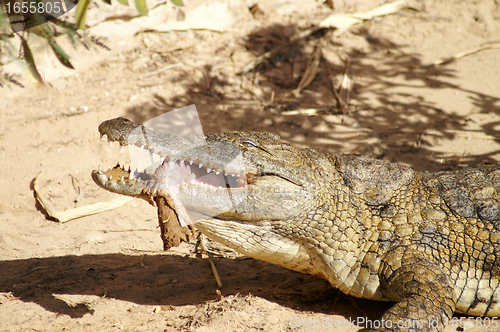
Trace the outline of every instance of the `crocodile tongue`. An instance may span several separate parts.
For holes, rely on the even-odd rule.
[[[188,183],[196,179],[196,177],[191,171],[189,167],[172,162],[164,161],[155,171],[153,175],[154,180],[144,189],[145,193],[150,196],[160,196],[164,197],[168,204],[176,213],[181,227],[187,227],[185,226],[195,223],[191,219],[183,204],[179,198],[179,186],[183,183]]]

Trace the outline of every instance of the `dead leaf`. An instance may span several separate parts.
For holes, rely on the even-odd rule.
[[[309,61],[305,71],[299,84],[297,88],[293,92],[296,98],[300,94],[302,90],[308,86],[312,82],[316,75],[319,69],[319,66],[325,39],[324,40],[324,36],[317,44],[313,55]]]
[[[395,13],[404,8],[407,4],[407,0],[400,0],[394,2],[385,4],[374,9],[366,12],[357,12],[352,14],[342,13],[336,13],[329,16],[327,18],[320,22],[319,26],[325,28],[334,28],[338,29],[334,32],[334,35],[339,35],[350,29],[353,26],[362,22],[366,20],[370,20],[376,17],[388,15]]]

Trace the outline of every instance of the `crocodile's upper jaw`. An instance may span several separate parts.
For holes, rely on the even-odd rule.
[[[297,195],[304,197],[308,202],[313,195],[310,179],[302,179],[299,174],[308,174],[304,172],[293,171],[297,168],[310,167],[302,164],[301,151],[281,142],[278,137],[270,134],[252,133],[211,134],[205,137],[193,136],[185,138],[168,133],[158,133],[122,118],[102,122],[99,128],[101,135],[106,135],[109,141],[117,141],[123,146],[131,144],[147,150],[153,154],[157,154],[162,158],[162,162],[152,174],[126,170],[120,165],[106,171],[97,170],[92,173],[93,180],[100,186],[110,191],[130,196],[139,197],[153,203],[154,197],[160,195],[167,198],[170,206],[175,209],[182,224],[188,224],[214,217],[218,219],[255,223],[271,219],[284,219],[292,217],[302,212],[303,208],[297,199]],[[275,201],[282,202],[278,212],[276,208]],[[267,145],[260,145],[265,141]]]

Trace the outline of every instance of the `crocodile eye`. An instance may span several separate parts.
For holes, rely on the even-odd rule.
[[[247,147],[257,147],[257,146],[254,142],[250,141],[245,141],[241,142],[241,144]]]

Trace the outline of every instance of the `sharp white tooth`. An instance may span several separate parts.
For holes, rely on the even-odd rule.
[[[150,163],[153,164],[155,163],[154,159],[154,155],[151,153],[152,152],[148,150],[148,154],[150,159]]]
[[[179,164],[182,166],[184,166],[185,161],[184,160],[180,160]]]
[[[224,173],[224,176],[228,176],[228,174],[226,173]]]
[[[129,180],[130,180],[134,179],[133,172],[130,172],[129,176]]]
[[[124,177],[122,175],[121,179],[122,183],[124,181]]]
[[[160,158],[160,164],[163,164],[165,160],[165,158],[161,157]]]
[[[220,173],[220,171],[216,171],[216,175],[219,175]]]
[[[195,178],[194,180],[193,178],[190,182],[191,184],[195,184],[196,182]]]
[[[199,168],[202,168],[203,166],[203,164],[201,162],[199,165]]]
[[[113,143],[113,141],[109,141],[109,146],[112,147]]]
[[[141,149],[145,149],[145,145],[141,145],[140,147]]]
[[[101,166],[99,164],[98,171],[102,172],[101,171]]]
[[[169,163],[169,167],[170,169],[174,169],[174,167],[175,163],[172,161],[170,162]]]
[[[190,165],[193,165],[193,160],[191,160],[190,163]]]
[[[120,148],[120,154],[123,153],[124,149],[124,146],[121,145]]]
[[[213,169],[207,168],[207,173],[210,173],[212,170]]]

